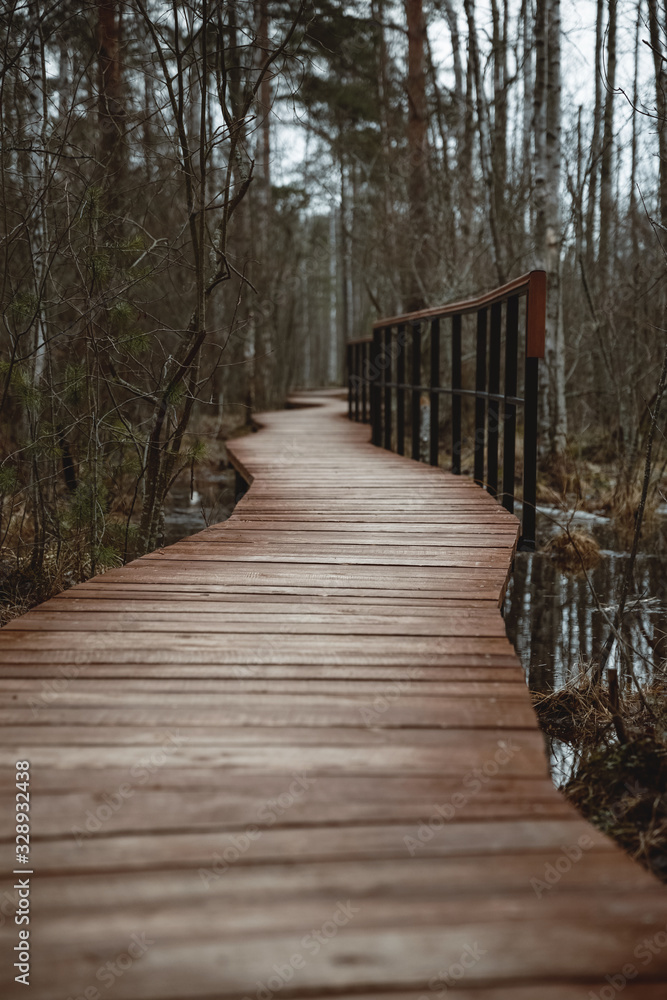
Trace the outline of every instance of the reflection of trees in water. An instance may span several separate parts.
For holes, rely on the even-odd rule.
[[[505,617],[508,634],[522,661],[531,689],[543,692],[559,687],[577,674],[581,662],[587,663],[601,647],[607,631],[604,617],[598,610],[585,578],[563,575],[549,558],[538,552],[518,554],[506,604]],[[625,619],[625,634],[637,653],[632,659],[637,677],[645,682],[652,680],[644,658],[651,663],[660,662],[667,653],[667,586],[665,557],[639,557],[636,569],[637,601],[631,603]],[[601,607],[612,617],[628,556],[605,552],[598,566],[588,573]],[[608,665],[623,668],[617,648]]]
[[[584,577],[564,575],[546,554],[538,553],[518,553],[505,607],[505,620],[508,635],[521,659],[531,690],[545,692],[557,689],[577,676],[600,650],[607,634],[606,622]],[[635,569],[636,599],[630,603],[624,622],[624,634],[636,652],[632,657],[632,665],[638,680],[644,685],[652,681],[655,668],[667,657],[667,585],[665,556],[640,556]],[[612,619],[628,557],[606,550],[597,566],[588,573],[602,610]],[[554,738],[547,738],[552,774],[556,785],[565,785],[579,765],[577,749]],[[630,685],[627,667],[616,646],[608,666],[617,667],[623,684]]]
[[[235,502],[235,478],[233,470],[214,472],[205,467],[197,470],[193,495],[189,478],[186,474],[175,484],[165,506],[165,535],[164,544],[169,545],[189,535],[205,529],[209,524],[214,524],[226,519],[232,512]]]

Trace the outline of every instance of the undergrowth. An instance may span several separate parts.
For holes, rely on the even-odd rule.
[[[577,679],[548,694],[533,693],[533,701],[544,733],[569,747],[573,753],[574,765],[561,790],[586,818],[619,843],[630,854],[667,883],[667,677],[662,676],[639,693],[628,681],[622,696],[595,681],[591,665],[582,669]]]

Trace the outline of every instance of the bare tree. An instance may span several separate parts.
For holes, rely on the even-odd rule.
[[[554,454],[563,454],[566,445],[567,419],[565,396],[565,361],[562,304],[561,259],[562,228],[560,206],[561,152],[561,37],[560,0],[538,0],[536,26],[536,68],[534,124],[535,140],[535,252],[536,266],[546,269],[548,280],[545,361],[542,371],[543,389],[541,400],[542,449]]]

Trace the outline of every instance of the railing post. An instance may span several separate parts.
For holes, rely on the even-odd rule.
[[[430,384],[432,390],[440,389],[440,329],[439,318],[434,318],[431,323],[430,330]],[[429,461],[432,466],[438,466],[439,452],[439,392],[431,391],[430,396],[430,424],[429,447]]]
[[[537,440],[538,398],[538,359],[534,357],[525,357],[524,420],[524,463],[523,486],[523,507],[521,549],[535,549],[536,521]]]
[[[546,309],[546,275],[544,271],[533,271],[530,275],[526,304],[526,342],[525,375],[523,507],[521,547],[527,549],[535,549],[536,525],[537,438],[538,416],[538,394],[539,358],[544,357]]]
[[[500,405],[498,399],[488,399],[487,455],[487,490],[493,497],[497,497],[498,487],[498,450]],[[488,390],[490,394],[499,394],[500,378],[501,336],[502,303],[495,303],[491,306]]]
[[[370,382],[371,437],[372,444],[379,447],[382,439],[381,418],[381,392],[379,359],[381,352],[381,332],[380,328],[374,328],[372,336],[371,361],[369,374]]]
[[[392,433],[392,390],[390,384],[392,380],[391,334],[391,327],[387,326],[384,330],[384,354],[383,363],[384,401],[384,447],[391,451]]]
[[[460,313],[452,316],[452,372],[451,377],[452,399],[452,457],[451,470],[453,474],[460,474],[461,468],[462,434],[461,419],[461,396],[456,392],[462,388],[461,335],[462,320]]]
[[[417,322],[412,324],[412,382],[411,405],[411,423],[412,441],[411,456],[415,461],[420,459],[420,413],[421,359],[421,323]]]
[[[506,398],[504,407],[503,450],[503,489],[502,504],[509,512],[514,513],[515,456],[516,452],[516,404],[507,401],[507,397],[516,397],[518,380],[517,373],[518,347],[519,296],[511,296],[507,302],[505,356],[505,377],[504,394]]]
[[[405,390],[401,387],[405,382],[405,365],[406,359],[404,329],[404,325],[400,324],[397,329],[397,365],[396,380],[397,384],[396,395],[397,425],[397,441],[396,450],[399,455],[404,455],[405,439]]]
[[[475,401],[474,473],[474,480],[480,486],[484,484],[484,458],[486,405],[484,397],[476,396]],[[487,318],[487,311],[485,307],[478,309],[477,316],[475,393],[484,393],[486,389]]]
[[[370,344],[365,341],[361,344],[361,370],[360,375],[362,380],[361,384],[362,400],[362,422],[367,424],[368,420],[368,371],[370,359]]]
[[[354,420],[359,423],[360,415],[361,391],[361,343],[353,344],[354,371],[355,375]]]
[[[352,353],[352,345],[348,343],[345,351],[347,375],[348,395],[348,419],[352,420],[353,404],[353,376]]]

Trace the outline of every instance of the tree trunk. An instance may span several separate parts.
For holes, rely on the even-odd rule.
[[[408,110],[408,148],[409,160],[408,193],[410,212],[410,244],[413,249],[409,260],[405,296],[405,304],[407,311],[422,309],[425,304],[424,290],[426,274],[428,231],[428,113],[426,95],[425,53],[426,25],[422,0],[404,0],[408,39],[408,63],[407,86]]]
[[[529,0],[523,0],[522,13],[523,107],[522,132],[522,179],[528,205],[532,206],[533,173],[532,136],[532,120],[534,105],[534,66],[533,62],[534,32],[532,13],[532,6]],[[528,211],[527,227],[532,230],[534,222]]]
[[[667,60],[663,39],[661,39],[657,0],[648,0],[650,39],[653,56],[656,91],[657,128],[658,140],[659,164],[659,212],[660,222],[663,228],[667,228]]]
[[[602,59],[604,0],[597,0],[595,55],[595,90],[591,144],[590,175],[588,193],[586,217],[586,257],[588,265],[592,264],[595,259],[595,219],[600,152],[600,137],[602,118]]]
[[[471,50],[469,45],[466,69],[466,85],[462,140],[458,174],[458,186],[460,194],[461,230],[469,262],[473,251],[472,242],[472,228],[474,213],[474,198],[475,188],[473,172],[474,118],[474,78],[473,59]]]
[[[600,171],[600,212],[599,263],[600,278],[604,280],[605,293],[610,290],[610,281],[613,271],[612,219],[614,213],[613,190],[614,114],[616,63],[616,22],[617,0],[608,0],[607,63],[606,95],[604,109],[603,138]]]
[[[561,246],[562,238],[559,195],[561,166],[561,37],[560,0],[538,0],[535,37],[536,45],[536,70],[534,124],[535,144],[535,264],[547,271],[547,305],[545,359],[541,368],[540,417],[540,443],[542,454],[563,454],[566,442],[567,424],[565,400],[565,370],[561,278]]]
[[[561,159],[561,29],[560,0],[550,0],[549,7],[547,36],[548,58],[546,157],[547,161],[546,236],[546,265],[548,285],[546,331],[547,368],[549,373],[550,417],[550,451],[555,454],[563,454],[566,445],[567,423],[565,385],[565,354],[562,299],[561,262],[562,226],[560,208]]]
[[[499,232],[503,232],[506,200],[507,156],[507,48],[506,40],[507,20],[507,0],[504,0],[502,19],[497,0],[492,0],[492,15],[493,31],[492,42],[494,93],[494,113],[491,152],[494,207]]]
[[[492,256],[497,279],[500,285],[505,282],[504,263],[496,212],[496,202],[494,188],[495,184],[489,132],[488,111],[483,85],[474,12],[474,0],[463,0],[469,28],[469,47],[475,86],[480,155],[480,160],[486,195],[486,209],[489,222]]]
[[[270,240],[272,208],[271,181],[271,136],[270,117],[272,102],[271,76],[267,73],[262,79],[257,100],[257,111],[260,124],[256,154],[260,166],[258,187],[250,194],[257,210],[253,213],[254,231],[253,241],[260,264],[257,270],[257,286],[260,296],[267,299],[271,294]],[[275,351],[273,317],[262,315],[254,310],[250,322],[255,324],[254,405],[261,410],[271,409],[276,401],[277,375],[277,359]],[[267,0],[260,0],[256,7],[257,29],[257,56],[258,68],[269,56],[269,20]]]
[[[125,129],[121,64],[121,17],[117,0],[96,0],[97,8],[98,80],[98,117],[100,133],[99,144],[99,163],[103,173],[102,182],[105,192],[107,209],[113,213],[117,210],[119,190],[123,167],[123,145]]]

